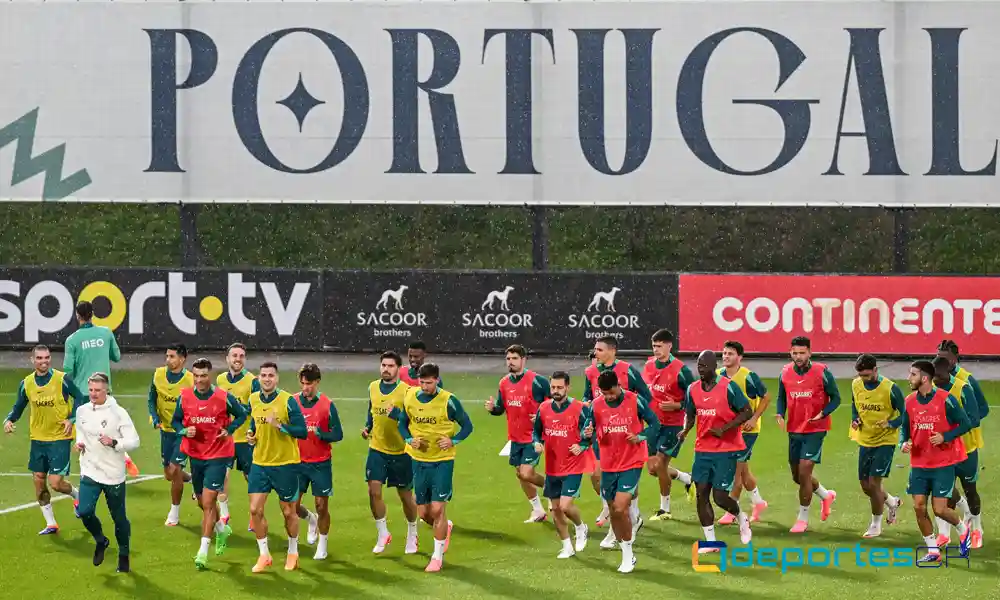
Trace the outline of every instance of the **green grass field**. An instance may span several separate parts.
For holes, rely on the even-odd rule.
[[[725,573],[697,574],[691,567],[691,544],[703,535],[692,504],[684,499],[681,486],[676,486],[672,501],[673,522],[647,523],[635,542],[638,567],[632,575],[618,575],[619,551],[602,551],[598,545],[606,530],[593,530],[588,548],[574,559],[556,560],[560,546],[551,524],[522,524],[530,509],[505,458],[497,456],[505,441],[505,419],[486,414],[481,401],[494,392],[500,375],[483,377],[444,373],[445,380],[470,412],[476,430],[460,448],[455,473],[455,495],[448,512],[456,526],[443,572],[424,574],[432,543],[430,529],[421,524],[421,554],[403,556],[405,522],[393,492],[387,494],[390,529],[396,537],[386,554],[375,558],[371,553],[375,538],[363,474],[367,445],[359,436],[367,408],[363,398],[370,377],[356,374],[326,376],[323,390],[336,399],[347,437],[334,448],[334,507],[329,560],[316,563],[302,533],[299,572],[282,571],[286,542],[275,497],[267,506],[276,568],[263,576],[250,573],[258,551],[252,535],[246,531],[247,490],[241,477],[234,477],[231,501],[233,536],[225,556],[210,555],[210,571],[197,572],[192,561],[198,548],[200,509],[186,498],[179,528],[163,526],[169,506],[168,485],[161,477],[128,486],[128,508],[133,530],[131,575],[115,574],[113,557],[97,570],[91,565],[92,539],[73,514],[71,501],[54,503],[61,530],[57,536],[37,537],[45,522],[36,507],[0,514],[0,577],[6,598],[80,597],[181,599],[237,593],[242,597],[465,598],[523,599],[552,597],[568,600],[627,594],[633,597],[719,598],[730,595],[749,600],[810,597],[827,599],[851,593],[885,599],[920,597],[1000,598],[998,567],[1000,489],[992,472],[1000,457],[994,440],[982,452],[981,484],[986,545],[973,553],[972,563],[936,569],[859,567],[841,562],[840,568],[799,568],[784,574],[764,567],[731,569]],[[847,435],[850,410],[846,405],[835,414],[834,430],[827,438],[818,477],[827,488],[839,492],[830,520],[819,521],[819,502],[814,502],[810,532],[794,539],[788,532],[797,511],[797,491],[787,473],[785,439],[769,415],[750,464],[771,507],[754,529],[754,547],[913,547],[921,542],[908,498],[897,525],[885,527],[883,537],[873,541],[860,539],[870,519],[870,508],[856,481],[857,450]],[[144,474],[160,474],[158,436],[147,425],[145,398],[150,373],[116,372],[116,395],[139,427],[143,446],[133,454]],[[31,481],[25,474],[28,451],[26,422],[13,435],[0,438],[0,511],[34,501]],[[2,411],[10,410],[21,374],[4,370],[0,375]],[[896,495],[905,494],[908,458],[898,454],[887,488]],[[646,516],[658,506],[658,492],[654,480],[645,475],[641,487],[641,509]],[[589,487],[580,498],[586,520],[591,524],[601,505]],[[738,531],[719,527],[717,539],[739,546]],[[676,464],[689,471],[692,449],[689,441]],[[988,398],[1000,398],[1000,384],[987,382],[983,386]],[[109,536],[113,527],[102,503],[99,512]],[[292,374],[285,373],[285,383],[292,388]]]

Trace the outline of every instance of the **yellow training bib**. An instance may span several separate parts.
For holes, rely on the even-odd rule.
[[[371,405],[372,428],[369,434],[369,445],[371,449],[391,455],[403,455],[406,451],[406,444],[399,432],[397,421],[389,416],[393,408],[404,409],[403,400],[410,387],[401,380],[388,395],[382,394],[380,387],[380,380],[375,380],[369,384],[369,397]]]
[[[977,433],[981,434],[979,427],[973,429],[961,436],[966,453],[970,453],[981,447],[978,442]],[[964,388],[968,385],[967,381],[956,376],[952,378],[952,386],[949,393],[956,398],[960,407],[965,408],[963,397]]]
[[[175,432],[171,424],[178,400],[180,396],[181,389],[193,387],[193,374],[187,370],[183,370],[180,380],[176,383],[170,383],[167,377],[168,371],[166,367],[159,367],[154,371],[153,384],[157,395],[156,402],[156,412],[161,424],[161,430],[167,432]]]
[[[976,449],[985,447],[984,438],[980,427],[975,427],[967,434],[962,437],[967,453],[973,451],[969,449],[969,442],[965,441],[967,435]],[[953,377],[957,380],[962,381],[963,385],[967,383],[972,374],[963,367],[959,367],[958,373]],[[959,401],[961,402],[961,398],[956,396]]]
[[[756,413],[759,405],[763,398],[757,397],[751,398],[747,391],[747,381],[751,371],[745,367],[740,367],[736,374],[730,377],[727,373],[725,367],[719,369],[718,374],[729,378],[731,381],[735,382],[747,398],[752,411]],[[744,433],[749,433],[760,434],[762,419],[758,419],[755,427]]]
[[[278,389],[276,398],[272,401],[265,403],[261,398],[262,392],[253,392],[249,399],[251,410],[251,418],[255,421],[256,439],[253,454],[253,464],[261,466],[280,466],[300,463],[300,458],[298,440],[267,423],[268,416],[273,415],[278,423],[284,425],[289,424],[288,400],[293,398],[290,393]]]
[[[898,429],[876,427],[877,423],[890,420],[900,415],[892,407],[891,393],[894,384],[891,380],[880,377],[878,386],[873,390],[868,390],[860,377],[856,377],[852,382],[852,389],[856,411],[861,422],[861,430],[849,429],[849,435],[852,440],[865,447],[874,447],[897,444],[899,440],[899,433]]]
[[[52,370],[50,380],[43,386],[38,386],[35,380],[35,373],[30,374],[23,380],[25,393],[27,397],[30,411],[29,424],[29,439],[39,441],[55,441],[75,439],[75,427],[68,435],[63,432],[64,428],[62,422],[71,416],[74,400],[71,396],[68,400],[63,394],[64,373],[56,370]]]
[[[240,379],[235,382],[230,382],[228,377],[229,373],[223,373],[218,376],[216,386],[225,390],[236,398],[247,408],[249,404],[249,400],[256,376],[249,372],[244,370]],[[244,422],[233,434],[233,439],[235,443],[245,443],[251,420],[248,418]]]
[[[409,419],[409,429],[412,436],[423,440],[428,443],[426,448],[418,450],[409,445],[406,446],[406,451],[413,459],[425,462],[440,462],[454,459],[457,451],[454,446],[445,451],[438,447],[438,441],[444,438],[450,438],[458,431],[458,424],[448,419],[448,408],[452,394],[442,389],[428,402],[421,402],[417,396],[421,389],[415,387],[407,390],[403,398],[404,409]]]

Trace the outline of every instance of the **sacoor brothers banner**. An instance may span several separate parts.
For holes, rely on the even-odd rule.
[[[987,2],[563,2],[384,3],[358,2],[125,3],[0,3],[0,199],[97,201],[458,203],[525,204],[985,205],[995,202],[1000,74],[1000,4]]]

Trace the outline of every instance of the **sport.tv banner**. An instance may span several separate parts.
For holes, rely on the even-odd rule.
[[[963,356],[994,356],[1000,354],[1000,278],[947,276],[776,275],[738,274],[696,275],[679,275],[680,346],[683,351],[720,348],[729,339],[740,341],[748,353],[788,353],[792,337],[804,335],[810,338],[813,352],[825,354],[852,354],[868,353],[905,355],[932,354],[942,339],[955,339]]]
[[[322,346],[322,300],[320,271],[294,270],[157,269],[153,268],[98,269],[76,268],[4,268],[0,269],[0,346],[9,347],[42,344],[61,345],[78,327],[74,306],[81,300],[91,301],[96,309],[94,323],[112,328],[122,349],[161,348],[170,343],[183,343],[190,348],[221,348],[238,341],[262,350],[315,350]]]
[[[675,329],[677,323],[676,274],[629,274],[457,272],[407,271],[381,272],[359,271],[326,271],[324,277],[326,347],[348,351],[402,350],[410,340],[421,339],[436,351],[462,353],[497,352],[516,342],[536,353],[585,354],[602,335],[616,336],[620,350],[648,349],[650,335],[660,327]]]

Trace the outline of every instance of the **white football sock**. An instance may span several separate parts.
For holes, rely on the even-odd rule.
[[[974,531],[978,531],[982,532],[983,529],[982,524],[981,514],[979,515],[973,515],[971,519],[972,523],[972,527]]]
[[[678,471],[677,475],[677,479],[685,485],[690,485],[692,482],[691,476],[689,473]]]
[[[220,499],[219,504],[220,518],[225,519],[229,519],[230,515],[228,504],[228,501],[221,501]]]
[[[703,527],[703,531],[705,536],[706,541],[716,541],[714,526],[710,524],[710,526]]]
[[[79,492],[78,488],[71,486],[70,495],[75,501],[79,501]]]
[[[758,488],[754,488],[751,492],[752,500],[753,504],[761,504],[765,502],[760,493]]]
[[[670,511],[670,495],[660,495],[660,510],[669,513]]]
[[[49,527],[53,527],[58,526],[54,516],[54,512],[51,503],[46,505],[40,507],[40,508],[46,521],[46,525]]]
[[[376,519],[375,521],[379,537],[385,537],[389,535],[389,532],[387,526],[387,521],[385,517],[381,519]]]
[[[268,540],[265,536],[265,538],[257,539],[259,550],[260,556],[270,556],[268,545]]]
[[[200,547],[199,554],[207,554],[211,538],[206,537],[202,537]]]
[[[925,545],[929,551],[929,552],[933,552],[938,550],[937,541],[936,543],[936,538],[933,534],[928,536],[924,537],[924,541]]]
[[[298,537],[288,537],[288,554],[290,555],[294,554],[298,554]]]
[[[798,519],[796,520],[803,521],[808,521],[809,516],[809,512],[810,506],[800,506],[798,514]]]
[[[171,507],[168,516],[169,520],[175,521],[179,519],[180,505],[171,505]]]
[[[938,534],[950,538],[951,536],[951,524],[939,517],[935,517],[936,522],[938,530]]]
[[[317,549],[317,554],[326,554],[327,552],[328,539],[328,535],[320,534]]]
[[[434,548],[432,556],[432,560],[443,560],[443,556],[445,544],[445,540],[439,540],[435,538],[434,543]]]
[[[824,487],[822,485],[818,485],[814,491],[814,494],[824,500],[828,498],[829,494],[828,490]]]
[[[956,506],[961,512],[960,518],[963,520],[968,520],[971,516],[971,511],[967,499],[963,496],[958,502]]]
[[[407,537],[415,537],[418,532],[418,521],[407,522]]]
[[[534,512],[545,512],[540,499],[537,495],[533,498],[529,499],[529,502]]]

